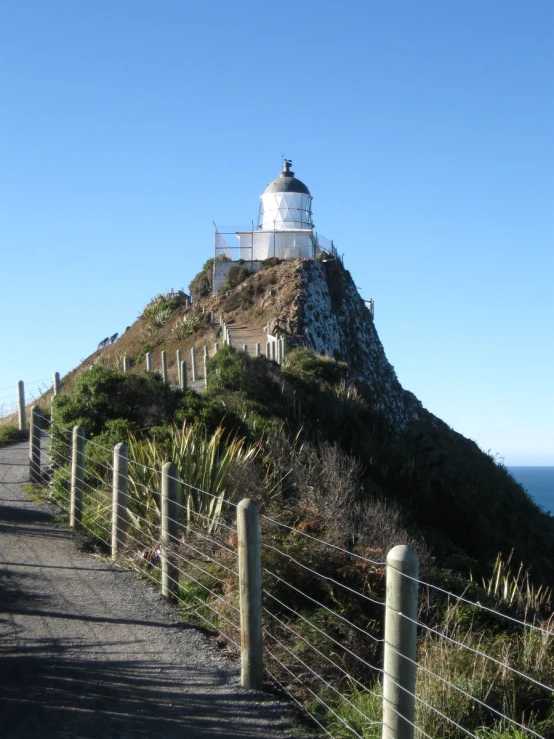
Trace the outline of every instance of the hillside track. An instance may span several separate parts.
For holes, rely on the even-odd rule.
[[[260,342],[261,348],[261,353],[265,354],[267,338],[267,333],[256,327],[247,325],[237,326],[231,324],[229,327],[229,333],[231,346],[238,350],[242,350],[245,344],[248,348],[248,352],[251,356],[255,355],[256,344]]]
[[[251,737],[284,739],[298,734],[292,712],[272,695],[250,692],[240,687],[238,667],[220,654],[216,646],[196,629],[179,622],[176,611],[157,593],[129,573],[83,551],[85,541],[54,520],[54,508],[29,501],[20,486],[28,480],[28,444],[18,444],[0,450],[0,737],[24,739],[45,737],[109,739],[139,737],[194,739]]]

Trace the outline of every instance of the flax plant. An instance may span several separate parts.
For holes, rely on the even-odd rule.
[[[520,611],[527,621],[530,615],[531,619],[546,611],[553,612],[553,589],[542,584],[537,587],[531,582],[528,572],[522,562],[515,573],[512,569],[513,550],[506,560],[499,554],[497,556],[491,577],[487,579],[483,578],[482,585],[488,595],[498,601],[502,601]]]
[[[129,457],[135,464],[130,465],[130,479],[134,497],[145,504],[148,499],[151,513],[153,509],[159,514],[159,471],[165,462],[171,460],[175,462],[180,483],[179,496],[180,515],[185,518],[187,529],[191,528],[192,518],[197,513],[196,518],[203,522],[209,531],[213,531],[220,520],[224,503],[231,489],[228,476],[236,466],[250,461],[257,457],[261,450],[260,444],[248,446],[243,438],[227,438],[224,428],[219,426],[210,436],[203,426],[186,423],[182,427],[172,426],[168,428],[163,440],[159,443],[154,439],[129,439]]]
[[[173,332],[176,339],[183,340],[195,333],[200,327],[202,319],[202,314],[198,312],[186,314],[175,326]]]
[[[142,316],[148,335],[152,336],[167,323],[178,304],[175,300],[165,293],[160,293],[145,307]]]

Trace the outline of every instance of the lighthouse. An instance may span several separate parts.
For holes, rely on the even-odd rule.
[[[291,169],[292,161],[285,159],[282,170],[278,177],[268,184],[261,196],[257,228],[250,231],[237,231],[240,259],[257,261],[275,257],[280,259],[295,258],[314,258],[317,253],[317,245],[314,237],[311,205],[312,197],[308,188],[302,181],[295,177],[295,173]]]
[[[267,185],[260,198],[259,213],[256,226],[252,225],[251,229],[237,230],[238,246],[232,247],[224,240],[223,235],[216,229],[215,259],[213,287],[214,295],[224,283],[231,264],[239,261],[252,272],[261,269],[263,261],[272,258],[282,259],[297,258],[315,259],[323,252],[337,255],[333,243],[315,233],[312,215],[312,196],[307,186],[292,171],[292,161],[284,158],[282,170],[278,176]]]

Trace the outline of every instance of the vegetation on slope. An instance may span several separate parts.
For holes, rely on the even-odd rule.
[[[354,593],[380,601],[384,594],[384,567],[362,563],[302,535],[323,539],[345,550],[382,562],[391,546],[407,542],[419,552],[423,579],[532,624],[552,625],[552,588],[554,581],[554,532],[552,519],[541,512],[501,465],[425,410],[402,436],[387,425],[369,388],[350,384],[348,364],[316,356],[302,349],[290,351],[283,366],[224,347],[208,363],[208,387],[203,394],[169,388],[156,373],[143,373],[145,353],[166,350],[175,382],[174,348],[186,355],[191,346],[213,345],[218,335],[207,314],[215,307],[238,320],[262,325],[274,316],[277,303],[297,299],[284,283],[295,265],[269,265],[251,277],[236,269],[222,295],[211,299],[210,260],[190,287],[208,311],[180,306],[170,296],[158,295],[117,343],[92,355],[74,375],[64,379],[64,395],[55,399],[52,496],[65,502],[69,491],[70,427],[82,423],[88,439],[85,478],[84,523],[107,548],[110,526],[112,448],[119,441],[127,442],[132,463],[129,468],[130,560],[155,580],[159,555],[159,467],[170,458],[178,464],[183,537],[178,549],[190,564],[183,564],[179,598],[190,605],[188,617],[221,626],[223,632],[237,625],[234,540],[226,527],[234,521],[233,505],[245,496],[257,499],[266,518],[262,520],[263,566],[267,573],[265,629],[273,652],[285,666],[297,670],[296,659],[313,660],[313,646],[321,651],[312,668],[331,685],[340,685],[349,702],[330,691],[321,697],[363,737],[378,736],[356,709],[380,720],[380,702],[359,689],[354,680],[379,694],[380,676],[352,658],[351,651],[370,664],[381,665],[382,609]],[[430,632],[419,640],[418,696],[484,739],[517,737],[458,693],[445,689],[442,680],[465,686],[470,693],[548,736],[554,731],[553,697],[476,655],[470,660],[451,643]],[[554,669],[553,639],[507,628],[504,621],[432,592],[422,601],[419,620],[468,646],[498,656],[506,664],[548,684]],[[307,670],[294,682],[284,668],[272,664],[272,672],[307,705],[320,688]],[[420,709],[418,725],[431,736],[465,736],[434,711]],[[335,714],[313,707],[319,719],[336,737],[347,736]],[[132,373],[124,374],[116,369],[123,354],[131,359]],[[340,306],[343,272],[339,272],[332,298]],[[333,638],[333,665],[328,662],[329,643],[323,632]],[[352,589],[344,592],[316,572]],[[369,637],[347,625],[343,618],[365,629]],[[312,572],[298,566],[294,560],[305,562]],[[352,676],[345,683],[343,668]]]
[[[64,500],[68,493],[67,432],[61,430],[81,422],[94,443],[87,446],[85,521],[106,544],[110,525],[110,462],[113,443],[127,441],[132,459],[146,466],[130,465],[130,507],[136,561],[149,568],[157,555],[150,544],[159,534],[158,468],[169,458],[177,462],[182,481],[180,519],[187,537],[182,546],[190,560],[190,546],[201,555],[205,576],[191,568],[192,584],[181,583],[181,596],[194,605],[199,620],[236,624],[236,588],[229,574],[234,555],[223,523],[233,521],[232,504],[247,496],[257,499],[265,516],[261,537],[272,544],[262,552],[264,569],[275,574],[263,585],[270,594],[271,618],[266,617],[266,630],[281,640],[270,647],[286,666],[293,655],[303,660],[314,645],[324,656],[329,647],[319,628],[370,664],[381,664],[381,608],[353,594],[357,591],[378,600],[384,595],[384,568],[356,565],[338,550],[331,550],[295,532],[302,532],[381,562],[390,548],[399,543],[409,543],[419,552],[423,579],[531,623],[552,624],[553,521],[539,511],[504,468],[428,413],[407,434],[399,439],[375,411],[372,397],[348,385],[347,366],[300,350],[290,352],[284,367],[225,347],[208,361],[208,388],[203,395],[171,389],[155,374],[126,374],[96,366],[80,374],[71,393],[56,400],[52,416],[55,424],[53,495]],[[455,692],[445,690],[441,678],[467,686],[470,693],[548,734],[554,727],[553,698],[481,658],[462,658],[454,645],[429,633],[420,643],[419,662],[428,670],[418,682],[421,697],[467,728],[488,737],[513,736]],[[554,671],[554,639],[525,632],[521,637],[492,614],[470,613],[466,607],[434,592],[422,603],[420,618],[456,640],[501,658],[504,662],[544,683]],[[379,692],[379,674],[370,672],[337,645],[339,663],[353,678]],[[417,724],[432,736],[459,736],[436,712],[421,710]],[[325,701],[340,715],[355,712],[352,706],[369,699],[352,684],[347,688],[350,704],[326,694]],[[331,684],[342,679],[340,670],[322,658],[315,670]],[[315,683],[308,675],[294,688],[300,700],[308,702]],[[352,589],[352,594],[341,592],[312,573],[321,572]],[[332,713],[318,716],[339,737],[341,732]],[[353,630],[341,618],[363,626],[377,641]],[[524,560],[532,572],[510,567],[510,551],[514,564]],[[360,736],[373,737],[371,727],[359,726]],[[209,540],[218,540],[225,546],[215,554]],[[272,525],[271,519],[287,523],[291,530]],[[205,499],[195,489],[207,490],[214,497]],[[371,714],[380,710],[377,704],[363,708]],[[313,572],[297,567],[295,560],[303,561]],[[356,727],[358,713],[347,720]],[[292,593],[285,582],[296,584]]]

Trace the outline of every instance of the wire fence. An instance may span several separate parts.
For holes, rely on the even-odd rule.
[[[21,382],[13,386],[7,386],[0,389],[0,419],[7,419],[11,416],[15,416],[20,410],[25,408],[25,404],[37,400],[46,393],[53,388],[52,379],[47,377],[25,383],[25,385]]]
[[[386,559],[372,559],[266,515],[261,515],[262,618],[266,679],[289,696],[325,735],[335,737],[391,737],[402,736],[494,738],[532,736],[544,739],[551,735],[548,712],[554,712],[554,617],[539,623],[451,592],[397,566],[391,552]],[[180,489],[174,515],[167,520],[179,532],[168,549],[162,540],[161,470],[129,458],[124,495],[127,513],[126,524],[115,531],[111,487],[114,483],[114,449],[87,439],[81,465],[76,467],[74,432],[39,415],[55,466],[51,496],[70,513],[77,471],[83,479],[82,525],[108,552],[114,536],[124,535],[125,546],[117,552],[117,562],[139,570],[158,587],[162,581],[164,551],[170,551],[173,564],[170,577],[174,599],[189,617],[217,631],[231,653],[241,656],[241,587],[238,563],[237,504],[176,475],[168,475]],[[443,619],[437,623],[421,608],[413,613],[389,600],[389,586],[384,583],[397,574],[407,590],[433,592],[443,605]],[[407,628],[419,633],[417,654],[396,645],[385,622],[396,618],[396,630]],[[413,686],[394,676],[394,662],[400,671],[413,670]],[[403,697],[415,707],[412,718],[400,707]],[[394,723],[410,727],[411,733],[395,733]],[[390,698],[391,685],[401,697],[397,703]],[[485,630],[489,620],[503,628]],[[358,577],[340,577],[345,571]],[[534,706],[527,714],[521,706]]]

